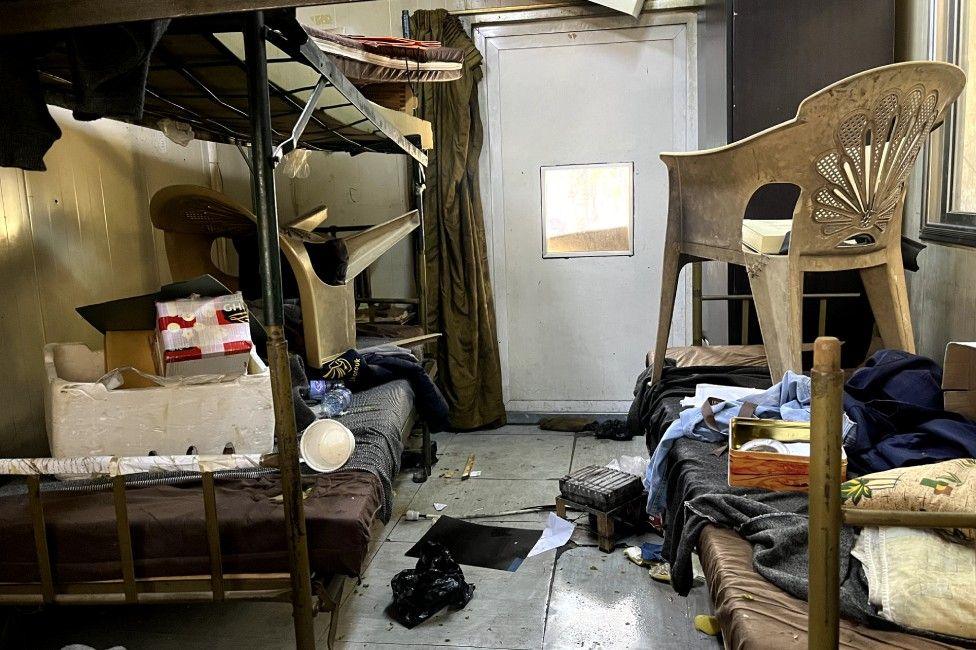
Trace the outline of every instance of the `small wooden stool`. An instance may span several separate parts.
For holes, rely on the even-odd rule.
[[[598,545],[601,551],[608,553],[613,551],[616,539],[615,532],[615,520],[631,523],[636,522],[637,518],[646,499],[646,494],[640,494],[608,511],[603,511],[593,507],[572,501],[560,496],[555,499],[556,515],[566,520],[566,512],[567,508],[587,513],[596,520],[596,530],[598,538]]]

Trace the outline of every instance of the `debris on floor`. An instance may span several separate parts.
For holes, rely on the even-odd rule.
[[[643,560],[651,562],[660,562],[664,561],[662,554],[663,545],[659,543],[647,542],[643,542],[640,547],[641,555]]]
[[[578,416],[554,416],[541,419],[538,424],[539,428],[543,430],[565,432],[580,432],[590,430],[597,424],[593,418]]]
[[[403,570],[394,576],[391,582],[393,601],[388,612],[397,621],[409,629],[426,620],[446,607],[455,610],[462,609],[472,598],[475,586],[466,582],[461,568],[444,546],[435,542],[427,541],[423,545],[415,568]]]
[[[471,454],[468,458],[465,466],[462,473],[461,478],[462,481],[466,480],[472,475],[472,471],[475,463],[475,455]]]
[[[594,436],[598,439],[607,439],[619,441],[628,441],[634,436],[624,420],[613,419],[597,423],[593,428]]]
[[[650,542],[645,542],[639,546],[632,546],[625,549],[624,553],[626,558],[639,566],[646,567],[650,567],[665,561],[661,554],[662,544]]]
[[[447,516],[442,514],[424,535],[419,542],[407,551],[406,556],[419,557],[426,542],[433,541],[443,545],[460,564],[514,572],[518,569],[529,553],[542,536],[542,531],[528,529],[478,524]]]
[[[422,519],[429,519],[433,520],[438,518],[440,515],[430,515],[413,510],[407,510],[403,517],[407,521],[418,521]]]
[[[527,555],[528,558],[565,545],[570,539],[575,529],[575,524],[564,519],[553,513],[549,513],[546,526],[540,538]]]
[[[716,617],[709,615],[700,615],[695,615],[694,622],[695,628],[699,631],[710,636],[717,636],[720,632],[720,628],[718,620]]]
[[[646,475],[650,460],[651,459],[638,456],[623,455],[611,460],[605,467],[637,476],[643,479]]]
[[[447,504],[443,503],[438,503],[436,501],[433,505],[434,509],[439,512],[444,510],[447,506]]]

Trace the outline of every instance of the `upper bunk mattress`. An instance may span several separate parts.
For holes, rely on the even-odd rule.
[[[346,77],[356,83],[403,82],[437,82],[454,81],[461,77],[464,59],[461,49],[429,45],[408,39],[351,37],[317,29],[310,26],[302,25],[319,48],[330,56]]]
[[[136,578],[209,575],[210,567],[202,491],[199,480],[187,483],[126,488]],[[305,480],[312,488],[303,502],[307,525],[310,566],[315,573],[358,576],[366,555],[372,523],[381,505],[381,486],[378,477],[364,471],[341,471]],[[270,475],[257,478],[235,479],[214,477],[224,574],[287,573],[289,569],[284,517],[279,476]],[[121,579],[113,491],[105,490],[94,492],[42,492],[48,542],[55,576],[58,582],[112,580]],[[39,574],[26,492],[0,496],[0,578],[0,583],[38,582]]]

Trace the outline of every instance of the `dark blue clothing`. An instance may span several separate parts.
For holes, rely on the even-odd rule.
[[[329,362],[314,374],[325,379],[341,379],[353,392],[363,390],[398,379],[404,379],[408,381],[416,397],[417,412],[433,433],[442,431],[448,424],[449,407],[440,391],[420,364],[400,357],[369,352],[362,355],[351,349]]]
[[[976,457],[976,424],[961,415],[944,410],[941,387],[942,369],[930,359],[898,350],[881,350],[874,355],[845,384],[844,411],[856,424],[851,441],[846,446],[849,471],[858,475],[900,467],[925,464],[963,457]]]

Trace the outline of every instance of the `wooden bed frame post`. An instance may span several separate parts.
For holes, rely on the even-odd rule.
[[[809,574],[809,649],[822,650],[839,647],[839,535],[842,522],[840,503],[841,468],[843,372],[840,367],[840,341],[833,337],[819,337],[814,344],[814,363],[811,375],[812,384],[810,484],[809,493],[809,554],[808,558]]]
[[[251,128],[252,197],[258,228],[259,261],[264,309],[264,324],[268,333],[267,351],[270,368],[275,419],[275,434],[278,448],[287,543],[289,553],[293,615],[297,648],[303,650],[315,648],[311,580],[299,464],[298,438],[293,408],[291,377],[284,326],[277,210],[273,170],[274,166],[267,67],[264,14],[258,10],[246,16],[244,30],[245,54],[248,77],[248,100]]]

